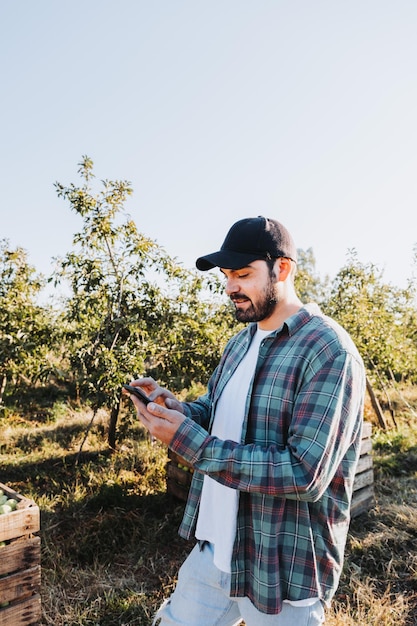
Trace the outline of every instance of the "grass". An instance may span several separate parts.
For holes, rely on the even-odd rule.
[[[151,442],[126,405],[119,426],[120,437],[118,452],[110,452],[106,444],[107,415],[103,411],[96,418],[80,456],[79,449],[91,417],[91,411],[76,409],[66,402],[56,401],[43,410],[33,406],[26,412],[19,408],[4,410],[0,420],[0,481],[38,502],[41,512],[43,624],[58,626],[149,626],[152,614],[174,587],[178,567],[191,547],[176,535],[184,505],[165,492],[166,449],[161,444]],[[408,409],[399,407],[396,417],[398,428],[382,432],[374,425],[375,508],[352,521],[347,545],[345,565],[337,595],[327,614],[327,626],[373,625],[378,626],[411,626],[417,624],[417,482],[417,420]],[[417,390],[409,390],[408,403],[417,406]]]

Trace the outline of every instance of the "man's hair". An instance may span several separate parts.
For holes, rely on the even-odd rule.
[[[268,257],[270,258],[265,259],[269,272],[269,273],[271,277],[274,273],[275,275],[275,263],[277,259],[272,257]]]
[[[269,273],[271,277],[276,274],[275,273],[275,263],[278,259],[274,257],[270,257],[266,259],[265,259],[269,272]],[[289,259],[291,264],[291,267],[290,276],[293,282],[296,273],[297,265],[292,259]],[[280,258],[282,257],[277,257]]]

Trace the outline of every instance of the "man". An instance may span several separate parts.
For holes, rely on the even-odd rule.
[[[339,582],[348,527],[353,481],[360,447],[365,381],[363,363],[349,335],[336,323],[322,314],[316,304],[303,305],[294,289],[297,254],[292,237],[283,225],[272,219],[259,217],[240,220],[231,227],[220,250],[197,259],[196,266],[204,271],[218,266],[226,279],[226,292],[235,306],[237,320],[249,324],[229,341],[208,385],[207,393],[193,403],[179,403],[172,393],[159,387],[150,377],[133,382],[144,389],[152,401],[147,407],[132,396],[140,419],[152,434],[193,465],[195,470],[180,532],[181,536],[198,540],[180,570],[176,590],[157,613],[155,624],[190,626],[233,626],[244,620],[247,626],[315,626],[324,622],[324,605],[329,604]]]

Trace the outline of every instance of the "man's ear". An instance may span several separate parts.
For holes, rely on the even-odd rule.
[[[277,266],[276,264],[277,271],[278,281],[285,281],[290,274],[292,269],[291,260],[288,258],[282,257],[277,259]]]

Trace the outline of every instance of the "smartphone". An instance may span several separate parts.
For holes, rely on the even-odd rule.
[[[148,397],[142,390],[141,388],[127,384],[124,384],[123,387],[124,388],[130,393],[131,393],[139,398],[145,405],[149,404],[151,401]]]

